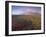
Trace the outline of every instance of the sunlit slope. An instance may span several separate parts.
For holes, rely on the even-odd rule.
[[[21,22],[25,20],[28,21],[32,21],[32,26],[33,24],[34,29],[40,29],[41,21],[41,15],[39,14],[34,14],[30,15],[13,15],[13,20]]]

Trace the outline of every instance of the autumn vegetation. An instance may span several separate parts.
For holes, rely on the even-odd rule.
[[[12,15],[12,31],[25,30],[40,30],[41,28],[41,15],[40,14],[37,14],[33,15]]]

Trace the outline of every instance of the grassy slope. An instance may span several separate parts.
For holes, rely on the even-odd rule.
[[[41,15],[21,15],[23,16],[19,15],[14,15],[12,16],[14,21],[19,22],[17,21],[22,22],[22,20],[25,20],[30,21],[31,19],[32,23],[32,24],[34,28],[35,29],[40,29],[41,21]]]

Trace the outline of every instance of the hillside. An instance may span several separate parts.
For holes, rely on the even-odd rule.
[[[22,29],[17,29],[19,30],[23,30],[23,28],[24,28],[25,31],[27,29],[28,30],[29,29],[30,31],[31,29],[32,31],[31,26],[30,27],[26,26],[25,27],[22,25],[24,24],[25,26],[25,23],[28,23],[26,24],[27,26],[28,24],[29,26],[29,22],[30,24],[32,20],[32,24],[31,24],[30,25],[32,25],[33,29],[34,30],[39,30],[41,25],[41,15],[37,13],[33,14],[35,13],[31,13],[34,15],[12,15],[12,20],[14,23],[18,23],[16,24],[14,24],[15,29],[17,25],[18,26],[21,26],[19,28],[23,27]]]

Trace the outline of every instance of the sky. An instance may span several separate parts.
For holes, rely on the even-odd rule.
[[[41,7],[37,7],[29,6],[18,6],[12,5],[12,15],[22,15],[26,14],[24,15],[28,14],[28,15],[32,13],[41,13]]]

